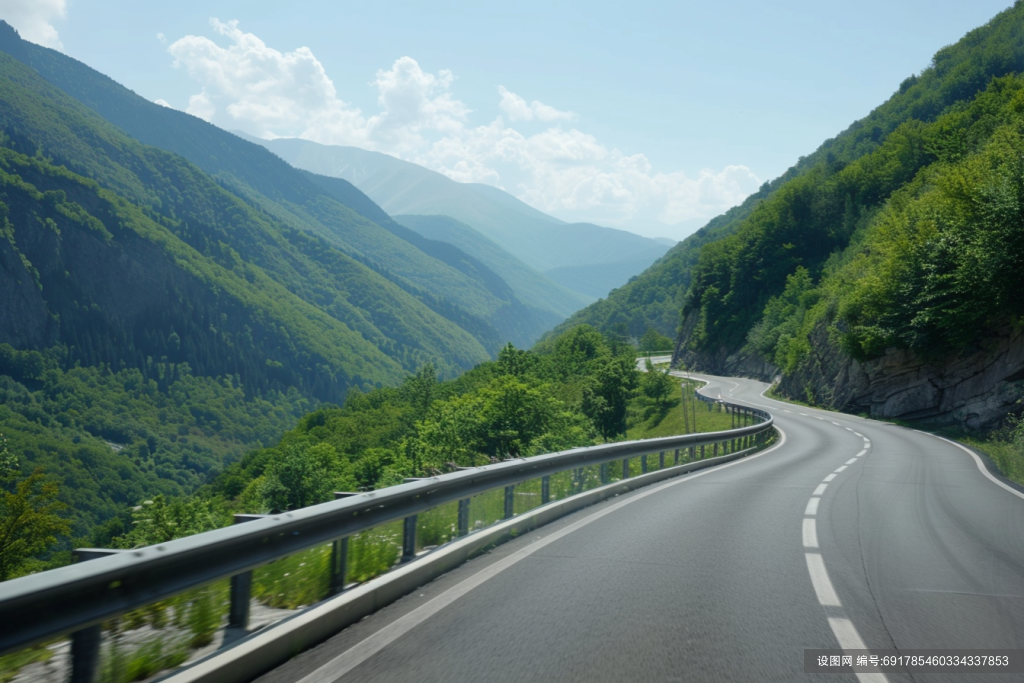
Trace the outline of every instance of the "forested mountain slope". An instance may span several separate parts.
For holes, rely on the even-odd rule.
[[[324,238],[281,222],[233,193],[181,157],[138,143],[7,55],[0,55],[0,399],[0,432],[8,438],[26,472],[41,464],[57,477],[76,515],[76,529],[90,528],[141,495],[188,492],[245,450],[269,443],[319,401],[341,402],[351,388],[398,384],[404,376],[430,361],[450,376],[487,358],[487,350],[471,335],[381,275],[338,250]]]
[[[685,336],[688,347],[710,368],[741,347],[751,325],[759,317],[769,298],[779,293],[796,265],[804,265],[817,275],[832,251],[845,247],[855,227],[851,224],[837,225],[835,221],[857,221],[864,217],[841,211],[826,216],[810,196],[798,197],[797,187],[808,174],[826,178],[879,147],[905,121],[932,121],[954,104],[970,99],[994,78],[1024,69],[1024,39],[1021,28],[1021,7],[1015,6],[935,55],[932,65],[919,75],[907,78],[889,100],[809,155],[736,208],[711,221],[705,228],[671,249],[667,255],[633,281],[571,317],[559,329],[581,323],[640,336],[648,326],[674,336],[682,323],[680,312],[685,306],[688,319]],[[859,211],[884,201],[884,195],[869,197]],[[753,212],[767,197],[773,196],[774,205]],[[790,188],[784,197],[774,198],[782,188]],[[706,244],[716,244],[705,257]],[[714,321],[700,311],[706,306]],[[740,232],[745,236],[721,238]],[[691,280],[697,283],[690,293]]]
[[[216,179],[223,187],[281,224],[317,237],[383,276],[434,311],[471,333],[489,353],[494,353],[508,340],[527,345],[550,325],[550,319],[527,307],[514,297],[501,299],[480,278],[439,259],[380,224],[370,215],[387,216],[378,208],[370,212],[366,206],[374,204],[363,193],[341,180],[327,188],[266,150],[182,112],[148,102],[107,77],[58,52],[23,41],[9,25],[0,22],[0,49],[32,67],[44,78],[138,140],[182,156]]]
[[[693,364],[720,371],[778,367],[784,374],[782,391],[819,403],[893,417],[924,418],[979,427],[996,424],[1024,393],[1024,337],[1020,335],[1024,281],[1024,83],[1024,6],[1017,5],[935,55],[932,66],[904,83],[892,99],[851,130],[823,146],[813,164],[758,205],[730,237],[703,246],[687,296],[679,355]]]

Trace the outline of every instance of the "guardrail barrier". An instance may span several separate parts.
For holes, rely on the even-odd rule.
[[[260,624],[274,618],[275,610],[311,605],[488,526],[582,492],[658,469],[763,448],[773,433],[773,419],[769,413],[696,394],[710,409],[732,413],[733,429],[587,447],[455,471],[369,492],[338,492],[334,501],[273,515],[235,515],[235,525],[134,550],[78,549],[76,564],[0,583],[0,655],[38,648],[70,635],[70,680],[74,683],[133,680],[179,665],[201,652],[238,641],[252,631],[253,609],[257,609]],[[175,634],[134,646],[124,642],[128,635],[144,631]],[[657,454],[656,466],[648,458]],[[101,643],[109,641],[101,656]]]

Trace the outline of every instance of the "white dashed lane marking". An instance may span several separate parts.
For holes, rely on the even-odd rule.
[[[819,548],[818,543],[816,529],[816,520],[813,518],[804,518],[802,530],[803,540],[803,544],[805,548]]]
[[[808,503],[804,514],[808,516],[812,516],[817,514],[817,510],[821,499],[818,497],[813,497],[808,500]]]
[[[815,594],[820,604],[827,609],[826,616],[829,625],[841,649],[845,650],[866,649],[866,646],[852,622],[846,615],[826,569],[820,550],[817,529],[817,516],[822,496],[829,484],[821,483],[815,489],[805,508],[802,524],[802,543],[805,549],[805,557],[809,574]],[[864,449],[824,478],[824,482],[830,482],[865,454],[870,446],[870,440],[847,426],[847,430],[864,439]],[[888,683],[888,678],[883,673],[856,673],[859,683]]]

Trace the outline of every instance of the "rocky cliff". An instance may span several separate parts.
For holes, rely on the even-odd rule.
[[[922,358],[909,351],[890,348],[882,357],[863,362],[851,358],[830,337],[827,328],[819,327],[811,336],[811,353],[796,371],[781,376],[777,391],[783,396],[846,412],[865,413],[880,419],[920,420],[935,426],[956,425],[983,430],[997,427],[1008,413],[1020,412],[1024,389],[1024,328],[1007,328],[986,337],[959,355],[942,358]],[[749,377],[771,382],[779,378],[779,369],[747,346],[731,355],[723,349],[716,354],[696,353],[679,344],[672,360],[694,370],[723,375]],[[682,340],[688,338],[692,321],[682,327]]]
[[[890,349],[882,357],[862,362],[850,358],[830,338],[826,329],[817,329],[812,336],[812,353],[796,372],[784,375],[778,389],[783,395],[846,411],[867,413],[873,417],[921,420],[934,425],[961,425],[973,429],[987,429],[997,426],[1007,413],[1019,411],[1019,401],[1024,395],[1024,329],[1007,328],[984,338],[974,346],[955,356],[929,359],[919,357],[906,350]]]

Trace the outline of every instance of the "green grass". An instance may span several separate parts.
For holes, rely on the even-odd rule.
[[[254,570],[252,595],[260,602],[274,608],[293,609],[314,604],[328,596],[330,588],[330,580],[331,544],[318,546],[260,567]]]
[[[13,679],[21,669],[30,664],[49,660],[54,653],[44,645],[39,645],[34,647],[5,655],[0,658],[0,683],[7,683]]]
[[[678,398],[666,407],[648,411],[651,406],[647,406],[636,416],[638,421],[627,430],[627,439],[645,439],[679,435],[687,433],[682,399]],[[695,427],[691,423],[689,433],[721,431],[732,428],[732,415],[716,410],[709,411],[707,405],[698,401],[694,411],[690,413],[691,417],[695,414],[696,418]],[[692,403],[687,402],[687,408],[693,409]]]

